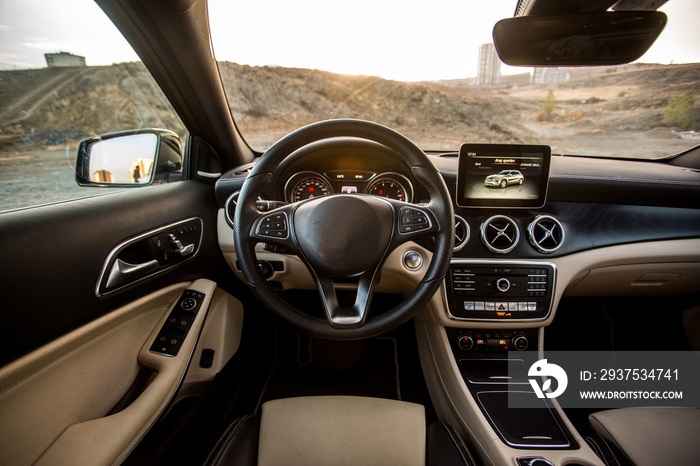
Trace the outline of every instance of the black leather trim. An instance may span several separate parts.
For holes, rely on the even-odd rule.
[[[477,463],[469,449],[461,437],[454,428],[444,422],[436,421],[431,424],[427,430],[426,453],[426,465],[449,465],[476,466]]]
[[[254,466],[257,464],[260,422],[260,417],[252,415],[247,415],[233,421],[219,440],[209,455],[205,463],[206,466],[222,466],[226,465],[245,466],[249,465]]]

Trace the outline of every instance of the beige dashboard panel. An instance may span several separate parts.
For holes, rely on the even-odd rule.
[[[684,262],[682,263],[645,263],[594,268],[583,278],[565,291],[565,295],[570,296],[658,296],[690,293],[700,290],[700,262]]]
[[[121,462],[160,414],[172,398],[183,377],[216,284],[206,279],[190,283],[177,284],[151,294],[98,319],[23,357],[0,370],[0,464],[22,465],[27,464],[76,464],[107,465]],[[189,287],[207,295],[177,357],[167,357],[149,352],[150,345],[182,292]],[[130,405],[115,413],[109,414],[131,386],[143,367],[154,373],[150,383]]]

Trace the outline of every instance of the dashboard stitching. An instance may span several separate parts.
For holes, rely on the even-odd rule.
[[[617,177],[595,176],[568,175],[558,174],[550,174],[550,178],[569,179],[588,180],[611,181],[641,183],[647,184],[652,183],[673,185],[696,186],[700,186],[700,182],[686,181],[665,180],[651,179],[631,178]]]

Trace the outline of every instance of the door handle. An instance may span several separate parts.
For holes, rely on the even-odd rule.
[[[110,288],[118,286],[141,277],[158,268],[160,263],[155,259],[141,264],[130,264],[117,258],[111,270],[106,286],[106,288]]]

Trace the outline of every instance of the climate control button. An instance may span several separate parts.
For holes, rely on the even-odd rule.
[[[470,351],[474,346],[474,341],[470,335],[462,335],[459,337],[458,344],[459,348],[465,351]]]

